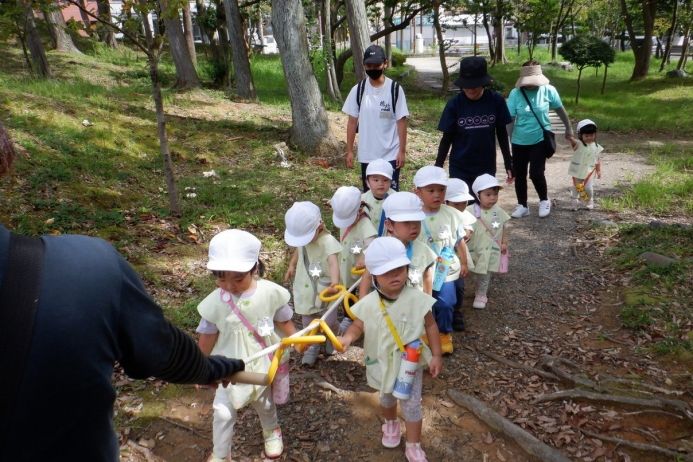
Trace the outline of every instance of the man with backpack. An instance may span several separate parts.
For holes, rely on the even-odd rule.
[[[368,77],[353,86],[341,110],[348,115],[347,132],[346,163],[347,168],[352,168],[354,157],[353,149],[356,133],[359,133],[358,161],[361,165],[361,174],[364,193],[369,189],[366,179],[366,169],[369,163],[376,159],[383,159],[391,163],[394,169],[391,187],[395,190],[399,190],[399,172],[405,161],[407,134],[407,118],[409,114],[403,89],[400,85],[384,75],[388,62],[383,48],[377,45],[370,45],[364,53],[364,66]]]

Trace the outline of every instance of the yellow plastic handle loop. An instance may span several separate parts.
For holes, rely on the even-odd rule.
[[[345,349],[341,343],[337,338],[330,328],[325,320],[321,320],[320,324],[323,332],[333,345],[336,350],[344,353]]]
[[[268,371],[268,384],[271,385],[277,372],[281,358],[284,352],[284,347],[280,346],[275,352]]]
[[[346,291],[346,286],[339,284],[334,286],[337,291],[337,293],[330,296],[326,296],[326,292],[331,289],[329,287],[323,290],[319,295],[320,300],[324,302],[331,302],[337,300],[341,296],[342,292]]]
[[[365,267],[359,268],[356,267],[352,267],[351,270],[351,274],[354,276],[361,276],[365,271]]]
[[[352,320],[356,318],[352,311],[351,310],[351,305],[357,302],[358,302],[358,298],[355,294],[351,293],[348,293],[344,298],[343,304],[346,313]]]
[[[293,337],[288,337],[281,340],[281,345],[296,345],[300,344],[302,345],[323,343],[326,342],[326,337],[323,335],[305,335],[307,336]]]

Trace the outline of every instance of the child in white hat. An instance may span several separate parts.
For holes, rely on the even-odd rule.
[[[283,282],[293,281],[294,310],[302,316],[302,324],[305,329],[313,319],[319,318],[326,308],[326,304],[320,300],[319,295],[324,289],[332,289],[340,283],[339,257],[343,246],[326,230],[322,221],[320,209],[311,202],[295,202],[285,215],[285,242],[296,249],[292,255]],[[303,353],[302,364],[313,365],[320,354],[320,345],[312,345]],[[336,328],[336,312],[326,321],[331,328]],[[328,295],[336,293],[336,290],[327,290]]]
[[[233,229],[224,231],[214,236],[210,242],[207,267],[215,277],[218,288],[208,295],[197,307],[202,319],[198,327],[200,350],[207,355],[214,354],[229,357],[246,357],[280,341],[277,329],[285,336],[293,334],[296,330],[292,321],[293,311],[289,305],[290,293],[282,287],[262,278],[263,266],[259,259],[261,242],[251,234],[241,230]],[[214,399],[213,436],[213,452],[209,460],[214,462],[229,461],[238,409],[248,404],[254,407],[258,414],[263,431],[265,456],[269,458],[279,458],[283,451],[282,433],[278,422],[275,404],[282,404],[288,400],[289,385],[288,378],[288,364],[284,363],[280,368],[272,387],[242,384],[236,384],[218,388]],[[271,356],[266,356],[246,365],[246,371],[265,373],[269,370]]]
[[[475,199],[469,192],[469,188],[466,182],[458,178],[450,178],[448,181],[445,198],[446,205],[454,208],[461,212],[463,216],[463,226],[465,233],[464,240],[466,244],[471,237],[476,219],[472,213],[467,210],[468,201],[474,201]],[[461,276],[455,282],[457,302],[454,309],[452,325],[454,331],[465,331],[464,318],[462,308],[465,289],[465,279]],[[469,269],[473,268],[473,261],[467,248],[467,260]]]
[[[496,178],[486,173],[476,178],[471,188],[478,198],[478,204],[474,204],[474,213],[477,219],[472,236],[469,242],[469,248],[474,264],[472,271],[476,276],[477,285],[473,307],[477,309],[484,309],[488,301],[487,295],[492,272],[507,272],[508,242],[508,236],[506,224],[511,218],[497,203],[499,192],[502,188]]]
[[[365,264],[373,279],[373,284],[376,290],[360,300],[352,309],[357,318],[340,339],[345,349],[364,334],[364,349],[368,385],[380,391],[380,408],[386,422],[381,426],[383,447],[394,448],[401,444],[401,428],[397,416],[397,399],[392,394],[406,345],[416,341],[425,333],[431,349],[423,345],[409,399],[399,399],[401,413],[405,421],[406,437],[405,456],[409,462],[426,462],[426,456],[420,444],[422,426],[421,395],[423,367],[427,367],[434,378],[442,371],[442,356],[437,326],[431,311],[435,300],[420,290],[407,286],[408,269],[411,262],[401,241],[393,237],[381,237],[374,240],[365,252]]]
[[[383,208],[386,218],[385,225],[388,235],[399,239],[405,246],[407,256],[411,262],[409,266],[408,277],[408,282],[410,286],[421,290],[428,295],[432,295],[433,273],[437,256],[430,247],[417,240],[421,230],[421,223],[426,217],[423,211],[423,205],[419,197],[410,192],[396,192],[388,197],[383,204]]]
[[[442,167],[426,166],[418,170],[414,177],[416,194],[422,201],[426,217],[422,222],[422,230],[417,239],[432,249],[439,259],[434,271],[433,295],[436,299],[433,312],[441,334],[442,352],[450,355],[453,351],[452,335],[453,329],[452,323],[454,310],[457,303],[455,281],[461,277],[465,277],[468,273],[464,225],[465,218],[461,212],[444,204],[448,179],[448,175]]]
[[[597,134],[597,127],[596,123],[589,119],[583,119],[577,125],[577,129],[579,142],[571,138],[571,144],[574,151],[569,168],[568,173],[572,176],[573,184],[571,191],[571,196],[573,200],[573,210],[578,210],[581,199],[586,203],[585,207],[590,210],[594,208],[593,176],[601,179],[601,168],[600,155],[604,148],[596,142]]]
[[[393,168],[390,163],[382,159],[377,159],[370,162],[366,169],[366,181],[370,189],[362,194],[362,200],[368,207],[371,221],[380,236],[384,235],[384,217],[382,211],[382,203],[389,195],[395,192],[391,187],[393,172]]]

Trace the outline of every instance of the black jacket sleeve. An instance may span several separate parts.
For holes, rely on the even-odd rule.
[[[509,142],[509,138],[507,130],[506,125],[500,124],[496,124],[496,135],[503,158],[505,170],[508,171],[508,170],[512,171],[512,159],[510,147]]]
[[[435,166],[439,167],[443,167],[448,155],[452,142],[453,138],[453,134],[449,132],[443,132],[441,140],[439,144],[437,156],[435,163]]]

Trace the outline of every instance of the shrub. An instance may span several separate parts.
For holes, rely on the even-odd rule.
[[[395,47],[392,47],[391,54],[392,52],[392,59],[390,65],[393,67],[401,66],[406,62],[407,56],[405,53]]]

